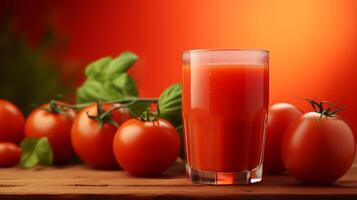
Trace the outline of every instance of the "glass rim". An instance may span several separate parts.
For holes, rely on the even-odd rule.
[[[219,65],[223,64],[232,65],[237,65],[241,64],[248,65],[269,65],[269,56],[270,54],[268,50],[258,49],[195,49],[191,50],[183,51],[182,55],[183,63],[190,63],[190,65]]]
[[[183,54],[194,53],[212,52],[255,52],[270,53],[270,51],[265,49],[251,48],[236,48],[238,49],[232,48],[223,48],[221,49],[217,48],[214,48],[210,49],[193,49],[185,50],[182,52]]]

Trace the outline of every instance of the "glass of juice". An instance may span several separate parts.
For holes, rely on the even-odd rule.
[[[182,111],[184,123],[186,156],[187,160],[186,169],[190,179],[195,183],[221,185],[248,184],[262,181],[263,155],[269,96],[269,52],[265,50],[240,49],[220,50],[191,50],[183,52],[183,78]]]

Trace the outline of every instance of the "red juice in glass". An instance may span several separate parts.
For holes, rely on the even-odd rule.
[[[193,50],[184,52],[183,59],[183,87],[182,108],[184,123],[187,164],[187,170],[191,180],[196,183],[211,184],[247,184],[262,181],[262,163],[264,142],[269,96],[269,83],[268,52],[260,50]]]

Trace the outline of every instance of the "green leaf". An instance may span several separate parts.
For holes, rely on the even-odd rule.
[[[149,108],[152,103],[153,102],[143,101],[138,101],[133,104],[129,105],[128,107],[132,115],[136,117],[146,118],[146,113],[145,113]]]
[[[85,71],[87,78],[83,85],[77,89],[76,97],[77,103],[86,103],[93,102],[99,100],[119,100],[127,98],[137,97],[138,95],[137,88],[135,82],[126,72],[129,68],[138,58],[134,53],[128,52],[124,52],[116,58],[106,57],[100,59],[88,65]]]
[[[123,73],[121,74],[113,80],[113,84],[117,89],[122,91],[124,95],[128,97],[131,96],[135,97],[138,96],[137,88],[134,80],[126,73]]]
[[[97,100],[106,100],[104,99],[108,96],[107,94],[103,88],[103,83],[94,79],[87,79],[83,85],[79,88],[77,90],[77,101],[78,103],[82,103],[93,102]]]
[[[85,75],[88,77],[100,77],[103,72],[103,70],[112,60],[112,58],[110,57],[105,57],[100,59],[99,59],[91,63],[86,67],[85,71]]]
[[[22,167],[26,168],[30,168],[39,164],[42,165],[52,165],[53,161],[53,155],[52,150],[47,137],[42,137],[44,138],[28,138],[23,140],[20,145],[22,150],[21,154],[20,165]]]
[[[122,99],[124,95],[124,92],[122,88],[119,88],[119,89],[115,87],[113,83],[110,81],[105,81],[103,85],[103,89],[107,98],[112,99],[110,100],[117,99]]]
[[[89,102],[88,99],[85,89],[84,85],[83,85],[77,89],[76,94],[76,102],[79,104]]]
[[[178,131],[180,138],[180,150],[179,157],[184,160],[185,160],[185,148],[184,141],[185,143],[184,139],[185,137],[183,127],[182,125],[179,126],[175,129]]]
[[[132,52],[126,51],[121,54],[116,58],[112,60],[108,66],[104,71],[106,79],[109,80],[116,78],[118,74],[126,72],[138,59],[138,56]]]
[[[182,123],[182,117],[181,110],[182,98],[181,100],[182,92],[182,88],[180,84],[174,84],[167,88],[160,96],[158,103],[160,111],[160,117],[166,119],[172,123],[176,127],[181,125]]]

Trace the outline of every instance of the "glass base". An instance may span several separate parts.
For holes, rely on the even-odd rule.
[[[187,164],[186,165],[186,170],[189,176],[189,178],[193,183],[211,185],[243,185],[256,183],[261,181],[262,179],[263,165],[261,164],[256,168],[252,170],[247,170],[240,172],[221,172],[207,171],[203,171],[192,168]]]

